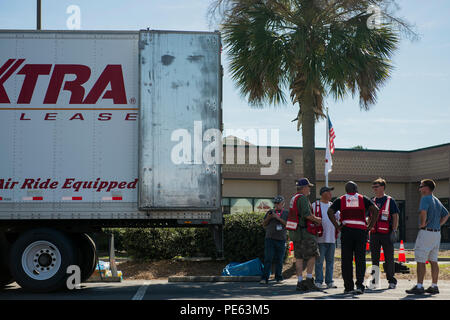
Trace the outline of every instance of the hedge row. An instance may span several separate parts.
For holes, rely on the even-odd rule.
[[[215,257],[216,251],[211,231],[207,228],[127,228],[125,229],[108,229],[107,232],[114,232],[115,238],[115,245],[117,249],[122,248],[135,260],[149,260],[170,259],[177,256],[190,257],[206,256],[207,257]],[[262,225],[264,213],[243,213],[241,214],[233,214],[225,216],[224,233],[224,254],[225,260],[240,262],[247,261],[259,257],[262,261],[264,254],[264,244],[265,230]]]

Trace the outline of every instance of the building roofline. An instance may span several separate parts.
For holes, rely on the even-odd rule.
[[[433,149],[441,147],[450,146],[450,143],[444,143],[446,144],[435,145],[433,146],[416,149],[410,150],[403,150],[369,149],[364,149],[342,148],[335,148],[335,150],[344,151],[367,152],[382,152],[405,153],[410,153],[420,151]],[[269,148],[273,146],[245,145],[239,145],[235,144],[231,146],[243,147],[247,147],[245,148],[252,147],[265,147]],[[278,148],[283,149],[289,149],[300,150],[304,148],[302,147],[286,146],[278,146]],[[317,147],[314,149],[319,150],[324,150],[327,148],[321,147]],[[223,146],[226,147],[225,143]]]

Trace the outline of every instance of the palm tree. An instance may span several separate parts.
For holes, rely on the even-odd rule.
[[[303,168],[304,176],[314,183],[316,177],[315,158],[315,122],[324,117],[324,99],[331,94],[335,100],[343,99],[348,93],[354,94],[358,92],[361,109],[367,109],[376,102],[377,92],[382,84],[387,80],[392,69],[390,59],[398,44],[400,37],[400,32],[413,33],[408,24],[384,12],[388,22],[379,24],[375,28],[368,26],[368,22],[374,15],[367,9],[372,5],[385,8],[394,1],[382,0],[215,0],[209,13],[215,14],[220,11],[221,29],[225,46],[228,51],[232,78],[251,105],[261,106],[265,103],[276,104],[286,102],[285,92],[289,91],[291,102],[298,105],[297,130],[302,128],[303,146]],[[315,200],[316,193],[314,187],[311,191],[311,200]]]

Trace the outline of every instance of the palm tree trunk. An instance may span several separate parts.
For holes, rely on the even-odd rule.
[[[316,201],[316,176],[315,153],[315,116],[313,108],[314,100],[311,96],[311,99],[304,99],[301,104],[302,108],[302,121],[303,157],[303,176],[307,178],[315,186],[311,188],[310,198],[310,202]]]

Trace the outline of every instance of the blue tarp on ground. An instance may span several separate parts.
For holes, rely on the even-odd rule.
[[[263,272],[263,265],[260,259],[258,258],[242,263],[232,262],[223,269],[222,276],[262,276]]]

